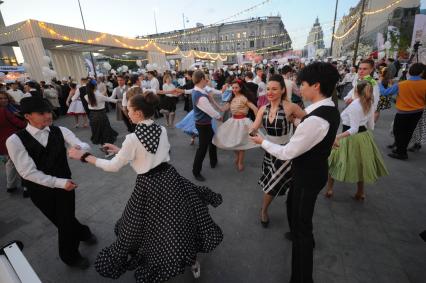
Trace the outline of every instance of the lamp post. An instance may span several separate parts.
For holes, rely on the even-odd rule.
[[[95,79],[97,79],[96,67],[95,64],[92,52],[90,50],[89,52],[93,68]],[[79,7],[82,20],[83,24],[83,26],[87,37],[87,32],[84,19],[81,6],[80,1],[81,0],[78,0]]]
[[[364,0],[362,0],[361,9],[359,17],[359,23],[356,40],[355,43],[353,61],[353,65],[354,67],[357,59],[358,48],[361,31],[362,25],[363,16],[364,12],[365,4],[366,1]]]
[[[330,49],[330,56],[334,56],[332,54],[333,49],[334,37],[336,21],[337,13],[338,4],[338,0],[336,0],[335,11],[333,27],[331,42]]]

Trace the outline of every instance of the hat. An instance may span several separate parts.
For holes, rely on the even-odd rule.
[[[33,96],[31,97],[27,97],[23,98],[20,102],[21,113],[24,114],[29,114],[35,112],[41,112],[39,113],[48,112],[52,112],[51,107],[49,103],[44,99],[39,97],[35,97]]]

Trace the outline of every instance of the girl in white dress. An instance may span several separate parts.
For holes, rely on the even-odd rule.
[[[69,108],[68,107],[67,115],[69,115],[74,116],[75,122],[75,128],[79,128],[79,117],[81,116],[83,120],[83,127],[86,128],[88,127],[87,120],[86,112],[85,111],[78,92],[76,92],[77,87],[75,83],[71,83],[70,86],[70,90],[69,95],[67,99],[66,104]]]
[[[247,99],[243,80],[236,80],[232,82],[232,96],[229,102],[228,102],[223,106],[221,106],[212,98],[213,103],[223,112],[230,110],[232,115],[225,123],[219,126],[213,139],[213,144],[220,148],[228,150],[234,150],[236,155],[235,164],[238,170],[241,171],[244,169],[244,151],[258,146],[249,139],[249,130],[253,123],[247,116],[249,109],[250,109],[256,114],[258,110],[256,106]]]

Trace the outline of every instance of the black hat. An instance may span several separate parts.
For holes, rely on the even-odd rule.
[[[23,98],[20,102],[20,107],[22,115],[23,114],[29,114],[35,112],[41,112],[39,113],[47,112],[51,112],[52,110],[50,104],[44,99],[39,97],[35,97],[34,96],[30,97],[27,97]]]

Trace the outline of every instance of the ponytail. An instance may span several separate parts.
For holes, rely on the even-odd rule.
[[[96,82],[93,78],[92,80],[88,80],[90,81],[86,84],[87,95],[88,95],[89,104],[93,107],[97,106],[97,101],[95,96]]]
[[[370,111],[374,101],[373,92],[373,88],[371,84],[367,81],[366,80],[362,80],[357,82],[356,89],[362,107],[365,115],[366,114]]]

